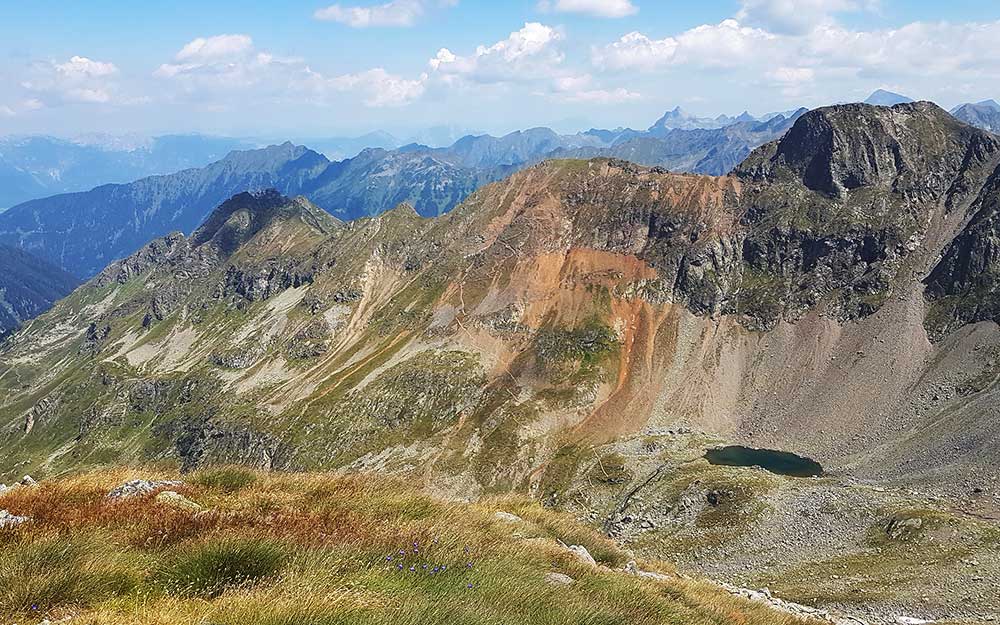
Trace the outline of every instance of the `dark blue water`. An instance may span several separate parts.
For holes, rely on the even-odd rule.
[[[705,455],[710,464],[717,465],[743,467],[759,467],[776,474],[797,477],[811,477],[824,475],[822,466],[814,460],[791,453],[779,451],[762,449],[756,449],[740,446],[727,446],[708,450]]]

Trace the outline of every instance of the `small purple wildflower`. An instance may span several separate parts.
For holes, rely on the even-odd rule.
[[[414,572],[416,571],[416,567],[415,566],[411,566],[409,569],[410,572]]]

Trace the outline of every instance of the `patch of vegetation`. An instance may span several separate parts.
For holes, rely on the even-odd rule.
[[[267,579],[273,580],[288,562],[288,549],[277,542],[240,537],[208,541],[183,550],[172,556],[167,564],[154,575],[154,579],[167,593],[180,596],[208,599],[216,598],[228,589],[252,586]]]
[[[645,490],[649,498],[670,504],[674,520],[653,531],[641,534],[638,544],[651,553],[664,555],[674,553],[693,553],[731,543],[747,532],[765,510],[764,496],[778,483],[778,478],[762,472],[710,465],[705,461],[700,460],[677,467]]]
[[[615,453],[610,453],[602,456],[588,472],[588,477],[591,482],[608,485],[620,485],[628,483],[634,479],[634,475],[627,467],[627,461],[621,454]]]
[[[309,410],[314,414],[324,412],[330,416],[318,423],[311,421],[309,427],[294,428],[298,432],[309,431],[309,436],[296,440],[302,452],[319,462],[343,464],[370,452],[378,452],[398,444],[405,444],[432,436],[457,421],[462,413],[474,411],[482,395],[486,380],[476,357],[465,352],[429,350],[416,355],[384,371],[361,389],[340,394],[331,394],[326,401],[313,404]],[[356,379],[349,388],[357,385],[364,378],[353,373]]]
[[[735,304],[735,313],[759,320],[765,328],[778,319],[784,313],[784,305],[783,301],[786,293],[786,287],[781,277],[761,270],[754,269],[748,266],[744,266],[737,300]]]
[[[565,383],[573,385],[582,385],[600,376],[602,364],[611,356],[617,352],[620,346],[617,336],[611,328],[596,319],[592,319],[580,327],[571,329],[555,328],[542,328],[536,335],[534,345],[536,357],[549,378],[556,383]]]
[[[549,506],[558,506],[568,494],[583,458],[584,450],[575,445],[567,445],[558,449],[545,467],[540,486],[543,501]]]
[[[0,614],[25,614],[40,615],[65,607],[88,607],[104,600],[131,592],[141,581],[141,569],[127,558],[119,556],[101,545],[102,536],[86,534],[78,536],[48,537],[43,535],[7,536],[0,529]]]
[[[403,483],[372,475],[262,474],[236,494],[192,482],[181,490],[208,507],[202,512],[168,509],[145,497],[118,503],[105,497],[108,490],[133,477],[168,479],[178,476],[146,470],[84,475],[5,495],[3,507],[35,517],[29,524],[0,532],[0,622],[35,622],[67,616],[89,624],[177,625],[191,623],[283,625],[466,623],[488,625],[515,622],[531,625],[590,623],[612,625],[807,625],[804,621],[734,597],[713,586],[678,578],[656,581],[635,578],[619,571],[629,556],[606,538],[564,514],[553,512],[528,499],[511,496],[470,505],[436,500]],[[586,565],[557,543],[584,545],[605,568]],[[545,582],[547,573],[562,573],[575,581],[559,587]],[[512,523],[496,519],[497,510],[516,514],[523,520]],[[645,563],[644,569],[670,571],[669,564]]]
[[[567,361],[579,361],[585,364],[594,364],[617,348],[618,340],[612,329],[596,321],[592,321],[580,328],[570,330],[558,329],[543,329],[537,334],[535,346],[539,358],[545,362],[561,363]]]
[[[256,474],[248,468],[236,466],[230,466],[203,470],[192,476],[191,481],[199,485],[212,490],[217,490],[227,494],[237,493],[254,484],[256,480]]]

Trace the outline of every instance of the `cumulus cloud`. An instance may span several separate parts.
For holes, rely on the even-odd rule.
[[[631,0],[541,0],[538,5],[539,10],[545,12],[549,11],[586,14],[597,17],[608,18],[620,18],[636,14],[639,10]]]
[[[815,76],[815,72],[812,68],[790,67],[780,67],[767,73],[767,76],[776,83],[785,84],[797,84],[814,80]]]
[[[416,79],[408,79],[392,74],[381,68],[376,68],[360,73],[343,75],[327,79],[315,74],[313,87],[321,93],[327,88],[337,91],[358,91],[365,94],[364,105],[371,107],[397,107],[406,105],[421,97],[425,93],[427,77],[425,73]]]
[[[87,103],[112,103],[125,104],[130,103],[131,99],[120,95],[118,86],[115,78],[119,72],[117,66],[110,62],[94,60],[84,56],[75,55],[64,62],[43,62],[34,64],[28,78],[21,83],[22,88],[34,94],[26,103],[37,103],[37,106],[21,105],[26,110],[41,108],[47,103],[56,104],[76,102]]]
[[[604,69],[615,70],[653,70],[675,65],[687,64],[710,67],[736,67],[744,64],[747,58],[764,54],[772,56],[777,37],[763,30],[742,25],[737,20],[729,19],[715,25],[702,25],[672,37],[653,39],[639,32],[628,33],[615,42],[594,48],[592,54],[595,65]]]
[[[422,96],[425,90],[426,74],[410,80],[379,68],[337,76],[326,76],[310,67],[302,58],[280,57],[268,51],[258,49],[248,35],[220,35],[212,37],[196,39],[184,45],[175,56],[174,62],[161,65],[153,74],[157,77],[181,86],[182,91],[199,98],[208,94],[225,99],[250,90],[257,95],[269,97],[284,97],[291,92],[318,102],[326,102],[333,94],[358,93],[362,95],[364,105],[372,107],[403,106]],[[219,106],[219,102],[204,102],[204,106]]]
[[[586,75],[569,75],[556,78],[552,85],[551,94],[557,98],[571,102],[581,102],[605,104],[626,102],[641,98],[640,94],[621,87],[613,89],[604,89],[595,86],[593,77],[587,73]]]
[[[393,0],[387,3],[370,6],[344,6],[336,4],[315,11],[314,16],[317,20],[338,22],[354,28],[385,27],[408,27],[414,25],[425,13],[428,7],[428,0]],[[438,0],[436,4],[442,7],[448,7],[457,5],[459,0]]]
[[[565,57],[556,44],[562,40],[562,34],[555,28],[536,22],[528,22],[520,30],[512,32],[508,37],[489,46],[479,45],[473,54],[465,56],[458,55],[446,48],[442,48],[429,62],[430,67],[447,82],[459,78],[484,83],[509,82],[523,82],[551,76],[555,68],[561,64]]]
[[[118,73],[118,69],[113,63],[97,61],[81,56],[74,56],[64,63],[58,63],[54,65],[56,71],[66,78],[73,80],[106,77]]]
[[[832,23],[834,14],[867,10],[878,10],[880,0],[741,0],[741,8],[735,17],[740,21],[765,28],[772,32],[787,34],[802,34],[821,24]]]
[[[208,37],[199,37],[185,44],[176,54],[173,62],[161,64],[154,72],[155,77],[171,79],[191,85],[230,88],[255,84],[270,75],[277,65],[283,65],[282,61],[265,52],[256,51],[251,36],[243,34],[224,34]]]
[[[715,25],[704,25],[670,37],[655,39],[640,32],[632,32],[615,41],[592,49],[592,64],[603,71],[657,71],[685,66],[737,69],[745,80],[782,87],[788,96],[805,94],[800,85],[822,79],[863,81],[867,84],[922,82],[931,77],[946,77],[950,81],[960,80],[969,82],[1000,77],[1000,49],[994,43],[1000,36],[1000,21],[979,23],[914,22],[895,29],[853,30],[835,21],[819,21],[804,33],[778,33],[730,19]],[[847,6],[833,2],[823,6]]]
[[[252,49],[253,43],[251,36],[243,34],[225,34],[206,38],[199,37],[184,45],[175,57],[178,61],[187,62],[208,62],[227,59],[236,55],[240,55]]]

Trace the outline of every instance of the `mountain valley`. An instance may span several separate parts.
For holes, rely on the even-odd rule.
[[[475,190],[486,179],[435,190],[458,205],[448,213],[403,204],[385,212],[328,213],[345,165],[292,145],[231,155],[208,171],[191,170],[184,193],[160,194],[153,180],[104,190],[107,200],[143,193],[160,201],[156,227],[180,230],[126,250],[124,235],[91,213],[91,232],[110,231],[124,256],[100,270],[83,247],[26,244],[63,255],[90,281],[9,338],[0,349],[0,450],[8,459],[3,477],[50,475],[122,462],[172,464],[187,472],[221,464],[242,464],[265,470],[348,470],[398,474],[443,497],[467,499],[517,492],[571,512],[645,556],[675,560],[685,569],[742,585],[773,588],[786,598],[879,620],[903,613],[930,619],[975,619],[998,614],[1000,471],[998,217],[1000,209],[1000,137],[965,124],[929,102],[888,107],[853,104],[806,111],[724,177],[673,172],[606,157],[498,164],[487,145],[469,141],[451,151],[466,164],[510,167],[505,178]],[[705,450],[730,443],[799,453],[822,464],[822,477],[797,478],[707,463]],[[24,238],[31,224],[9,226],[38,208],[0,217],[5,236]],[[132,211],[127,236],[138,239],[140,214]],[[428,159],[425,149],[402,149],[399,158]],[[384,171],[412,174],[411,165],[397,163]],[[81,219],[68,203],[61,212]]]

